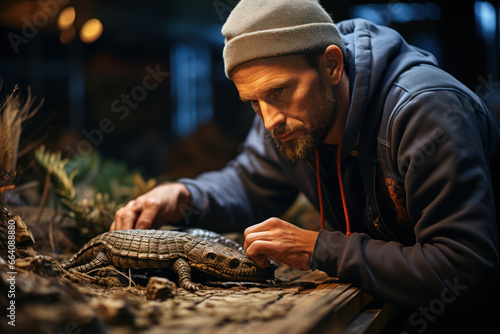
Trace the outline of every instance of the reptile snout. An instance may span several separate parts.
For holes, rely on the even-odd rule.
[[[247,268],[251,268],[256,267],[256,265],[251,259],[247,258],[246,257],[244,262],[243,260],[243,266],[245,266]]]
[[[251,259],[247,257],[242,260],[242,266],[246,269],[259,269],[256,263]]]

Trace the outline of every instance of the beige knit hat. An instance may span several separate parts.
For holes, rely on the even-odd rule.
[[[264,58],[301,53],[326,47],[330,45],[337,45],[345,56],[345,46],[338,31],[329,15],[322,7],[317,0],[241,0],[231,12],[222,29],[222,33],[225,37],[225,46],[223,52],[226,76],[230,78],[231,71],[237,66],[250,61]]]

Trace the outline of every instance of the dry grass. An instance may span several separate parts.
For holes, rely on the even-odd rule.
[[[15,176],[16,165],[18,156],[19,145],[22,129],[23,122],[32,117],[38,110],[41,106],[42,102],[36,107],[32,108],[35,98],[32,98],[28,89],[28,96],[25,101],[22,101],[20,96],[16,94],[18,88],[17,84],[12,93],[7,98],[0,110],[0,187],[10,186]]]
[[[5,191],[14,187],[14,182],[16,175],[16,167],[19,149],[19,143],[21,135],[23,122],[31,117],[37,112],[41,105],[41,102],[36,108],[32,109],[34,100],[28,90],[28,97],[24,103],[16,92],[18,88],[17,84],[13,91],[1,105],[0,112],[0,233],[0,255],[5,255],[7,242],[7,235],[6,231],[7,227],[8,210],[5,206],[6,204]]]

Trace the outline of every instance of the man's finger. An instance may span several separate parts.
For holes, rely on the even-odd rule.
[[[280,219],[275,217],[272,217],[260,223],[253,225],[249,227],[244,231],[244,235],[245,237],[249,234],[263,231],[267,231],[275,229],[281,227],[285,224],[286,225],[290,225],[290,224]]]
[[[134,228],[136,218],[137,218],[141,210],[140,205],[141,201],[133,200],[128,202],[125,206],[119,209],[115,214],[115,219],[110,228],[110,230],[130,229]]]
[[[247,256],[251,258],[255,263],[256,261],[257,266],[261,268],[265,268],[269,266],[270,260],[264,255],[267,254],[266,248],[267,249],[269,249],[271,243],[269,242],[259,241],[255,241],[247,248],[246,252]]]
[[[122,215],[125,210],[123,207],[118,210],[117,210],[115,214],[115,218],[111,226],[110,230],[120,230],[121,228],[121,217]]]
[[[270,264],[270,262],[266,255],[258,255],[256,258],[256,260],[254,260],[259,268],[263,269],[267,268]]]
[[[273,239],[272,233],[268,231],[264,231],[260,232],[255,232],[245,235],[244,248],[245,252],[246,250],[252,243],[260,240],[265,241],[272,241]]]
[[[255,224],[245,229],[244,234],[245,238],[250,234],[269,230],[269,227],[267,226],[272,218],[269,219],[260,223]]]
[[[136,199],[137,200],[132,200],[127,203],[125,207],[126,209],[136,211],[139,209],[140,209],[141,203],[143,201],[140,201]]]
[[[143,203],[142,211],[136,223],[135,228],[140,229],[148,229],[153,227],[153,224],[157,216],[158,212],[160,208],[160,202],[152,198],[147,198]]]
[[[133,229],[137,218],[138,214],[133,211],[125,210],[121,216],[119,220],[120,222],[120,226],[119,224],[118,229]]]

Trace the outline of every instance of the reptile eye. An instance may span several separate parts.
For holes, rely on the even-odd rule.
[[[239,260],[237,259],[232,259],[231,261],[230,259],[229,266],[232,270],[233,269],[237,268],[239,265]]]
[[[215,261],[217,257],[215,253],[214,253],[211,252],[207,254],[207,258],[211,261]]]

